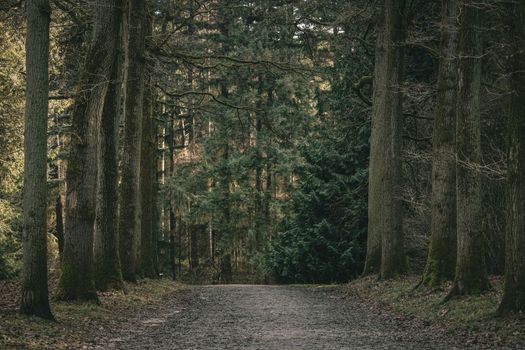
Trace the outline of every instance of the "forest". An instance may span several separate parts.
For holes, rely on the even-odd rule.
[[[398,282],[406,289],[399,298],[434,295],[436,312],[442,318],[460,304],[470,316],[477,311],[471,300],[490,301],[486,315],[503,329],[511,324],[519,330],[507,331],[525,342],[525,265],[525,0],[0,0],[0,295],[0,333],[10,334],[8,323],[39,319],[60,320],[64,308],[107,304],[105,298],[147,288],[178,288],[191,290],[191,286],[266,285],[272,293],[310,293],[273,285],[344,286],[377,299]],[[260,290],[233,288],[245,298],[261,299]],[[0,345],[16,346],[6,334]],[[281,342],[267,347],[289,349]]]

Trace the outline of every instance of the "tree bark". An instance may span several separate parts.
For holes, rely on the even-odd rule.
[[[156,238],[154,234],[155,207],[154,194],[156,190],[155,181],[156,159],[155,155],[156,147],[156,134],[155,121],[153,117],[153,95],[152,82],[150,78],[146,78],[144,94],[144,106],[142,142],[141,161],[141,175],[140,182],[142,215],[141,216],[141,239],[140,262],[140,272],[143,277],[152,278],[156,278],[155,259],[156,252],[155,247]]]
[[[431,234],[428,258],[422,282],[426,287],[436,287],[454,278],[456,260],[457,238],[456,231],[456,170],[455,147],[456,109],[457,81],[457,24],[458,4],[457,0],[442,0],[441,51],[439,66],[437,101],[434,114],[433,136],[432,141],[433,145],[431,219]]]
[[[55,200],[55,207],[56,223],[55,227],[56,231],[56,236],[58,244],[60,262],[62,259],[64,243],[64,232],[63,207],[63,203],[62,196],[59,192]],[[60,187],[59,190],[60,193]]]
[[[262,121],[264,112],[263,109],[264,81],[262,75],[259,75],[258,80],[258,108],[260,111],[255,112],[255,157],[254,161],[255,173],[255,189],[254,194],[255,198],[254,203],[254,217],[255,247],[254,251],[258,251],[261,246],[263,238],[263,232],[264,218],[262,217],[263,211],[263,189],[262,187],[263,157],[262,153],[263,141]]]
[[[525,141],[525,50],[525,5],[524,1],[516,1],[510,6],[511,29],[509,37],[511,41],[512,55],[509,63],[510,83],[512,90],[508,115],[508,128],[507,208],[506,247],[505,282],[503,298],[498,310],[499,315],[511,312],[525,312]]]
[[[120,202],[119,222],[120,254],[123,278],[127,281],[136,282],[138,247],[140,232],[140,169],[144,89],[145,65],[146,0],[129,0],[129,32],[127,56],[128,57],[126,95],[125,122],[123,142],[122,177],[119,204]]]
[[[480,139],[480,108],[482,49],[480,30],[481,21],[479,4],[472,0],[464,0],[461,4],[460,18],[461,24],[459,36],[459,45],[460,55],[456,134],[457,150],[456,186],[457,204],[457,229],[458,241],[457,260],[454,284],[447,299],[457,295],[475,294],[486,290],[490,287],[487,275],[485,261],[485,242],[482,231],[481,196],[481,180],[478,168],[481,154]]]
[[[23,203],[23,270],[21,312],[27,315],[34,315],[48,319],[53,319],[48,299],[47,264],[47,125],[49,86],[48,64],[49,60],[49,27],[51,10],[48,0],[34,0],[27,3],[26,65],[26,93],[24,143],[24,180]]]
[[[119,28],[118,22],[119,10],[115,0],[97,0],[94,4],[94,26],[92,40],[76,96],[73,117],[72,128],[73,132],[70,143],[70,154],[68,159],[66,205],[66,226],[64,252],[62,264],[62,272],[59,284],[58,297],[63,300],[86,299],[97,300],[95,288],[93,265],[93,247],[96,204],[97,166],[97,139],[104,102],[114,64],[117,47],[114,33],[118,32]]]
[[[176,255],[175,237],[177,228],[177,220],[175,211],[175,207],[173,203],[173,199],[171,197],[169,200],[169,248],[170,264],[172,277],[175,280],[177,276]],[[175,167],[174,150],[175,135],[174,120],[169,120],[169,127],[167,137],[168,138],[169,166],[170,176],[174,176]],[[179,272],[181,271],[182,265],[181,261],[182,247],[181,240],[182,242],[182,230],[179,230]],[[184,145],[184,139],[183,142]]]
[[[101,291],[113,290],[120,290],[124,289],[118,246],[118,131],[121,109],[123,71],[122,18],[123,14],[122,7],[122,0],[118,0],[114,3],[118,8],[117,24],[120,31],[114,32],[110,40],[114,40],[115,50],[114,61],[111,75],[111,79],[105,99],[99,134],[98,159],[97,202],[95,225],[94,254],[95,283],[97,289]]]
[[[230,283],[232,279],[232,268],[231,237],[233,234],[233,229],[231,223],[231,217],[230,186],[232,178],[229,162],[230,162],[230,150],[229,137],[224,137],[224,148],[222,156],[222,162],[220,178],[222,214],[218,240],[219,252],[219,257],[220,261],[219,265],[220,271],[220,279],[221,283]],[[229,97],[229,92],[225,81],[220,82],[221,96],[226,101]],[[221,130],[220,132],[225,132]]]
[[[403,76],[404,58],[403,42],[404,34],[402,19],[404,8],[404,0],[385,0],[380,22],[381,26],[377,39],[374,81],[369,180],[369,222],[368,243],[364,274],[375,273],[379,272],[382,279],[395,277],[407,271],[407,262],[404,251],[404,240],[402,226],[402,212],[400,194],[401,185],[402,101],[403,95],[401,85]]]

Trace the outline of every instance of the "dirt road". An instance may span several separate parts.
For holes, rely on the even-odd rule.
[[[369,307],[343,297],[338,288],[325,287],[229,285],[193,287],[178,294],[166,302],[163,308],[140,316],[120,335],[106,340],[103,349],[197,349],[201,350],[214,349],[286,350],[293,349],[462,349],[452,338],[438,335],[431,328],[398,319],[390,314]]]

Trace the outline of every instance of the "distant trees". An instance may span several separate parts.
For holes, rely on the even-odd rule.
[[[51,10],[49,0],[34,0],[27,3],[26,66],[26,92],[24,142],[24,156],[23,229],[23,253],[24,257],[21,308],[21,312],[27,315],[34,315],[49,319],[53,319],[48,300],[47,239],[47,123],[49,84],[48,66],[49,56],[49,27]]]

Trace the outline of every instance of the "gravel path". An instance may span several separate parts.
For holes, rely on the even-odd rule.
[[[294,349],[460,349],[449,338],[437,334],[431,328],[396,318],[389,314],[343,297],[338,288],[328,287],[260,286],[248,285],[193,287],[167,300],[163,309],[141,315],[118,337],[107,339],[104,349],[197,349],[201,350],[214,349],[286,350]]]

